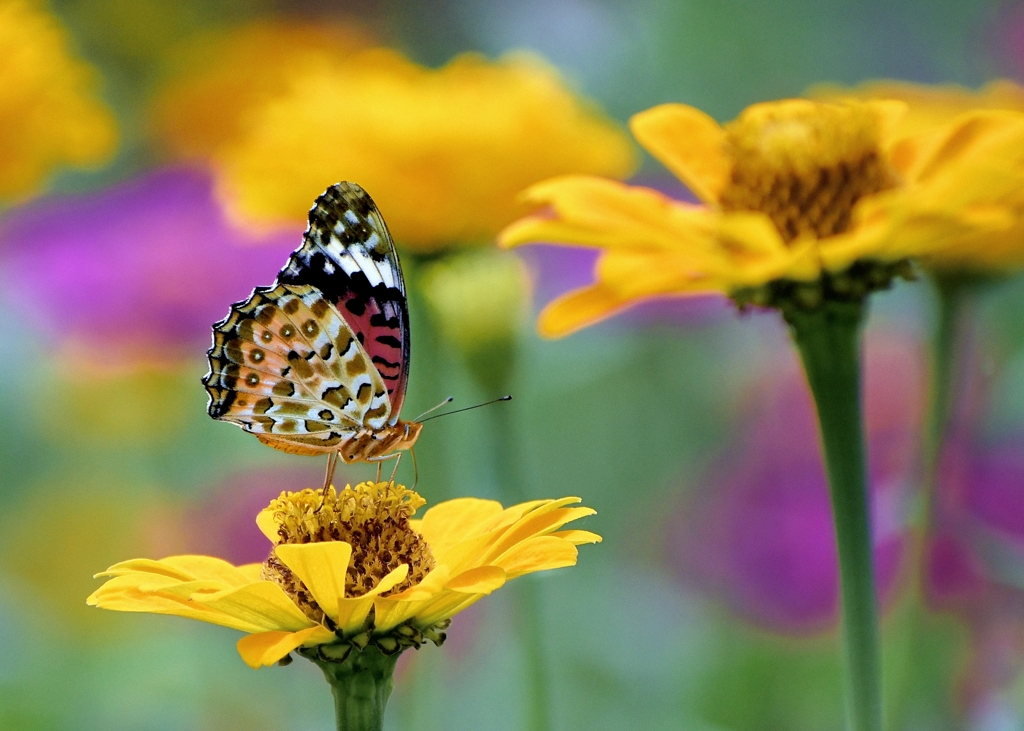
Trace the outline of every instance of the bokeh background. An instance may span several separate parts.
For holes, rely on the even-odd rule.
[[[693,104],[726,121],[752,102],[799,94],[811,84],[889,78],[977,87],[996,77],[1024,81],[1024,4],[970,0],[824,2],[819,0],[531,0],[500,4],[479,0],[59,0],[0,4],[0,106],[23,111],[18,84],[55,90],[66,81],[83,95],[75,109],[53,106],[22,128],[0,113],[0,155],[15,159],[50,132],[64,140],[0,197],[0,729],[269,731],[331,728],[329,689],[310,663],[250,671],[234,652],[235,632],[175,618],[119,614],[86,607],[93,574],[126,557],[208,552],[237,562],[262,561],[268,549],[252,518],[279,491],[319,484],[323,461],[280,454],[206,415],[203,386],[210,325],[256,285],[267,285],[300,239],[307,194],[296,219],[257,220],[231,201],[223,173],[260,105],[272,105],[303,70],[288,60],[307,51],[329,58],[343,94],[347,53],[378,47],[395,49],[417,65],[437,69],[468,50],[496,59],[511,51],[529,50],[636,158],[636,178],[676,196],[687,192],[629,143],[624,122],[634,113],[667,100]],[[561,341],[541,340],[532,331],[537,310],[554,296],[589,281],[593,255],[541,245],[499,254],[483,232],[457,251],[427,250],[396,230],[411,290],[413,357],[406,417],[452,395],[464,406],[511,391],[514,401],[429,423],[417,448],[421,491],[430,502],[467,494],[510,501],[573,494],[599,511],[584,527],[604,535],[603,545],[583,548],[578,567],[521,580],[530,590],[501,592],[456,618],[444,648],[426,647],[403,658],[387,722],[390,730],[526,729],[539,691],[555,729],[825,730],[842,728],[835,552],[811,405],[784,329],[775,314],[737,314],[720,299],[651,302]],[[866,400],[881,599],[885,608],[885,690],[893,729],[1024,729],[1024,282],[1009,280],[975,293],[964,325],[961,386],[940,473],[935,525],[920,593],[907,564],[907,528],[921,480],[920,434],[935,295],[925,281],[874,298],[866,343]],[[296,120],[295,135],[326,150],[360,144],[328,124],[307,129]],[[23,71],[64,56],[73,70],[32,81]],[[247,71],[268,82],[246,97],[231,83]],[[468,129],[477,123],[471,104],[446,110]],[[346,467],[335,481],[366,479],[373,470]],[[0,159],[0,182],[17,179],[14,162]],[[523,596],[538,610],[535,624],[522,622]],[[504,170],[479,157],[480,179]],[[455,135],[443,154],[465,156]],[[223,49],[242,48],[232,67]]]

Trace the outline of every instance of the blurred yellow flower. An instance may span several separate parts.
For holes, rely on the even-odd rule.
[[[977,91],[956,85],[923,85],[891,80],[877,80],[850,87],[819,85],[807,90],[811,97],[828,101],[847,99],[896,99],[906,103],[909,109],[894,130],[894,138],[931,134],[942,135],[941,128],[960,115],[979,110],[1005,110],[1024,112],[1024,88],[1008,80],[995,80]],[[921,262],[929,269],[941,275],[972,275],[999,274],[1024,267],[1024,217],[1013,226],[969,231],[921,255]]]
[[[425,68],[388,49],[370,49],[341,58],[296,60],[277,79],[287,76],[287,86],[256,104],[213,103],[202,110],[185,94],[165,97],[161,114],[175,123],[163,126],[172,146],[196,149],[197,129],[207,125],[217,130],[207,152],[220,176],[222,194],[239,216],[264,223],[304,222],[309,203],[328,183],[344,179],[359,181],[386,213],[389,226],[400,246],[426,252],[490,241],[501,227],[523,212],[516,198],[519,190],[549,176],[574,172],[625,178],[635,167],[635,153],[626,135],[589,102],[570,93],[554,69],[533,56],[514,55],[492,63],[477,55],[461,55],[439,70]],[[206,78],[217,75],[219,93],[230,101],[254,87],[264,89],[258,72],[262,65],[237,63],[208,71]],[[227,116],[223,121],[209,122],[213,108]],[[223,140],[222,130],[233,129],[231,140]]]
[[[207,157],[244,134],[247,119],[260,105],[288,92],[293,80],[312,69],[339,69],[352,54],[367,47],[369,41],[361,31],[349,25],[276,21],[263,21],[246,25],[228,33],[210,34],[197,40],[191,39],[171,61],[170,80],[159,90],[151,111],[151,127],[156,140],[166,146],[166,153],[176,157]]]
[[[108,159],[116,145],[115,118],[96,96],[97,76],[90,66],[71,55],[66,34],[54,17],[33,3],[22,0],[0,0],[0,67],[3,71],[0,87],[0,200],[19,200],[38,192],[50,174],[60,165],[94,166]]]
[[[576,564],[577,545],[601,541],[594,532],[560,529],[567,523],[594,513],[590,508],[567,506],[580,501],[575,498],[533,501],[504,509],[494,501],[469,498],[447,501],[429,509],[419,521],[411,517],[426,501],[400,484],[362,483],[344,490],[285,492],[257,516],[257,523],[274,545],[266,562],[236,567],[220,559],[204,556],[175,556],[158,561],[139,559],[118,563],[100,575],[110,579],[87,600],[89,604],[112,610],[176,615],[233,628],[248,633],[238,644],[239,654],[253,668],[276,663],[295,650],[318,662],[341,663],[351,654],[372,646],[388,656],[430,640],[440,645],[451,617],[517,576]]]
[[[795,99],[753,105],[723,127],[698,109],[678,104],[662,105],[633,116],[630,126],[639,142],[688,186],[703,202],[698,205],[676,201],[649,189],[586,176],[564,176],[532,186],[524,195],[530,203],[546,208],[509,226],[500,237],[505,246],[545,241],[603,249],[594,284],[558,299],[543,311],[538,329],[547,336],[561,336],[608,316],[635,301],[652,296],[722,292],[742,305],[816,307],[825,299],[859,301],[868,291],[888,286],[894,276],[907,276],[910,258],[925,256],[960,242],[1012,231],[1018,224],[1024,177],[1024,115],[1006,111],[974,111],[907,138],[894,134],[907,105],[898,101],[848,101],[829,103]]]

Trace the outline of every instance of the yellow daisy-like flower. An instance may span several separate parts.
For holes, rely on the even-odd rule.
[[[524,195],[529,202],[546,209],[511,225],[500,236],[505,246],[542,241],[601,248],[594,284],[556,300],[542,314],[539,328],[544,335],[561,336],[610,315],[640,299],[655,296],[723,292],[742,305],[816,307],[825,300],[859,301],[868,291],[887,286],[893,277],[908,274],[908,259],[928,255],[968,239],[1012,231],[1020,219],[1024,146],[1024,116],[1010,111],[974,111],[907,138],[895,134],[907,105],[898,101],[849,101],[828,103],[797,99],[752,105],[724,127],[696,108],[678,104],[662,105],[633,116],[630,124],[636,139],[694,192],[702,204],[679,202],[649,189],[588,176],[565,176],[534,185]]]
[[[369,47],[368,39],[357,29],[346,25],[323,23],[304,23],[275,20],[249,24],[227,33],[212,34],[197,40],[192,39],[172,58],[170,80],[159,89],[151,110],[152,133],[172,157],[208,157],[244,133],[248,117],[262,104],[287,92],[293,80],[313,68],[338,68],[353,54]]]
[[[430,640],[440,645],[451,617],[517,576],[576,564],[577,545],[601,541],[600,536],[584,530],[561,530],[565,524],[595,513],[591,508],[570,507],[578,498],[533,501],[504,509],[497,502],[470,498],[451,500],[430,508],[418,521],[411,516],[426,502],[416,493],[394,483],[364,483],[342,490],[285,492],[257,516],[257,524],[274,545],[266,562],[236,567],[220,559],[206,556],[177,556],[159,560],[138,559],[119,563],[100,574],[109,580],[88,598],[88,603],[106,609],[176,615],[246,631],[237,648],[245,662],[255,668],[279,662],[295,650],[320,663],[339,663],[372,645],[387,657]]]
[[[3,82],[0,86],[0,200],[17,201],[38,192],[54,169],[62,165],[91,166],[105,161],[115,150],[116,128],[113,115],[96,97],[97,77],[92,67],[70,55],[67,36],[55,18],[34,4],[23,0],[0,0],[0,67],[3,71]]]
[[[894,136],[898,138],[934,133],[961,115],[980,110],[1004,110],[1024,112],[1024,88],[1008,80],[996,80],[976,91],[957,85],[930,86],[890,80],[879,80],[864,83],[852,88],[827,85],[812,87],[807,93],[814,98],[833,101],[844,99],[895,99],[907,103],[907,112],[896,127]],[[920,255],[921,264],[940,276],[997,275],[1024,268],[1024,220],[1019,218],[1015,226],[968,231],[960,238],[950,238],[945,246],[938,246]]]
[[[439,70],[416,65],[394,50],[377,48],[337,58],[289,64],[286,87],[256,103],[236,108],[218,101],[203,108],[187,103],[188,95],[178,95],[163,105],[161,114],[177,123],[164,129],[173,146],[210,116],[220,116],[217,129],[234,128],[235,135],[210,147],[207,153],[219,175],[221,191],[235,212],[245,219],[269,223],[305,221],[308,204],[330,180],[358,180],[386,213],[389,227],[399,245],[423,252],[489,242],[502,227],[526,211],[516,199],[522,188],[553,175],[576,172],[625,178],[635,167],[636,156],[628,137],[592,104],[570,93],[554,69],[535,57],[515,54],[493,63],[473,54],[459,56]],[[229,89],[267,88],[253,70],[238,65],[205,73],[218,75],[227,100],[239,95]]]

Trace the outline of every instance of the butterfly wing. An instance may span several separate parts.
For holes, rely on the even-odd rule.
[[[368,194],[357,184],[342,182],[328,188],[316,201],[309,213],[309,221],[302,246],[294,252],[278,277],[278,283],[293,285],[309,285],[319,290],[342,315],[361,344],[386,385],[391,405],[390,425],[397,422],[405,395],[409,370],[410,350],[409,317],[404,279],[393,241],[379,211]]]
[[[351,328],[337,308],[312,287],[280,284],[272,288],[258,288],[248,300],[233,305],[228,317],[214,326],[214,343],[209,352],[210,371],[203,380],[211,399],[207,410],[213,418],[230,421],[257,435],[264,442],[283,450],[305,454],[317,454],[334,449],[364,427],[383,429],[391,414],[385,383]]]

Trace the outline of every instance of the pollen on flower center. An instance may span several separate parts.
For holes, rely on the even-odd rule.
[[[360,596],[375,588],[385,576],[402,564],[409,565],[408,578],[383,595],[396,593],[419,583],[435,564],[429,545],[410,525],[410,517],[426,502],[418,493],[393,483],[377,483],[365,482],[338,492],[332,487],[326,491],[306,489],[299,492],[285,492],[268,506],[278,527],[280,543],[287,544],[332,541],[345,541],[353,547],[345,584],[345,596],[350,597]],[[279,583],[313,621],[324,622],[324,614],[302,583],[277,557],[273,550],[263,565],[262,578]]]
[[[817,103],[804,100],[794,100],[782,103],[754,105],[726,127],[726,152],[732,163],[731,177],[720,197],[722,209],[760,211],[769,216],[787,242],[806,235],[822,238],[843,232],[849,227],[854,206],[860,198],[896,186],[899,179],[880,149],[879,119],[874,109],[863,105]]]

